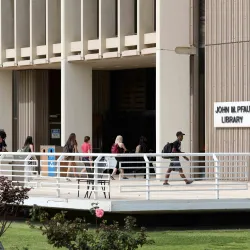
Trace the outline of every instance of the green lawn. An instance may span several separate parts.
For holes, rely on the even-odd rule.
[[[169,250],[167,249],[176,250],[215,250],[220,249],[237,250],[241,250],[250,249],[250,230],[236,230],[232,231],[174,231],[152,232],[149,233],[151,238],[155,240],[155,245],[151,246],[147,246],[142,248],[144,250]],[[11,227],[6,233],[4,237],[1,240],[6,250],[23,250],[25,246],[30,250],[50,250],[55,249],[47,245],[46,238],[42,236],[40,232],[35,230],[31,230],[26,224],[20,223],[14,223]]]

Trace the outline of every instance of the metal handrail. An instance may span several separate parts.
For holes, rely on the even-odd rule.
[[[109,161],[102,161],[102,158],[112,159],[121,157],[132,158],[128,163],[135,165],[133,168],[135,172],[127,174],[128,178],[135,176],[139,178],[126,180],[122,179],[118,182],[110,182],[110,186],[107,188],[111,190],[111,195],[118,192],[121,199],[125,193],[145,193],[145,200],[155,199],[155,194],[159,193],[186,192],[200,192],[204,193],[215,192],[215,199],[221,199],[225,191],[236,192],[240,190],[244,191],[248,190],[249,166],[249,161],[250,153],[198,153],[168,154],[158,153],[140,154],[136,153],[132,154],[105,154],[63,153],[39,153],[2,152],[0,156],[0,170],[2,175],[12,179],[14,183],[18,182],[31,187],[39,192],[48,189],[56,191],[56,196],[60,198],[65,191],[75,190],[77,184],[65,182],[66,177],[61,175],[67,172],[61,171],[65,166],[61,166],[62,163],[66,163],[73,162],[78,165],[73,168],[82,169],[87,162],[80,160],[83,157],[92,157],[96,160],[88,161],[94,169],[91,179],[87,177],[81,177],[82,180],[89,180],[93,181],[93,191],[95,200],[100,198],[101,189],[100,180],[110,180],[110,175],[102,172],[103,170],[112,168]],[[163,188],[162,183],[165,178],[162,170],[168,168],[169,161],[161,158],[168,156],[191,156],[191,161],[183,165],[184,172],[190,170],[190,178],[196,181],[201,179],[204,183],[198,182],[193,186],[186,186],[185,183],[177,183],[182,179],[175,177],[170,180],[175,184],[168,188]],[[39,165],[42,167],[47,166],[51,161],[54,168],[52,171],[46,170],[42,170],[39,175],[38,172],[33,170],[31,166],[36,167]],[[39,161],[30,159],[33,156],[55,156],[55,160],[44,159]],[[124,170],[131,169],[131,166],[126,166],[126,161],[118,161]],[[65,160],[65,156],[75,156],[80,159],[72,161]],[[204,156],[207,160],[199,160],[192,158],[198,156]],[[198,163],[202,163],[203,172],[198,171],[199,168]],[[140,161],[132,160],[137,157],[144,160]],[[136,173],[137,169],[143,170],[143,173]],[[150,157],[155,157],[156,161],[149,160]],[[55,174],[55,176],[48,176],[49,172]],[[229,159],[237,155],[237,159]],[[202,173],[204,177],[196,177]],[[71,170],[69,174],[75,174]],[[15,156],[22,156],[20,159]],[[152,169],[156,173],[151,173]],[[178,174],[174,171],[173,175]],[[139,167],[135,166],[140,163]],[[35,176],[31,174],[35,172]],[[14,156],[10,159],[9,156]],[[8,159],[4,158],[8,156]]]

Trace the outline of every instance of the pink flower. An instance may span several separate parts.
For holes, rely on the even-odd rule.
[[[104,216],[104,210],[100,209],[96,209],[95,211],[96,217],[101,218]]]

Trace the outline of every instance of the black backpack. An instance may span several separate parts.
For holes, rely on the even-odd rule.
[[[162,151],[162,153],[172,153],[173,145],[173,143],[169,143],[169,141],[164,147]],[[169,159],[173,158],[173,156],[162,156],[163,159]]]

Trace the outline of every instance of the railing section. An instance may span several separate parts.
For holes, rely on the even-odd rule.
[[[9,178],[13,183],[13,185],[23,185],[32,188],[30,196],[34,195],[42,197],[65,197],[74,199],[77,198],[82,199],[86,198],[97,199],[144,200],[199,199],[250,198],[248,189],[249,185],[249,154],[185,154],[191,161],[185,161],[182,154],[124,154],[120,155],[108,154],[81,154],[47,153],[7,153],[2,153],[0,157],[0,174]],[[171,167],[172,172],[169,179],[166,179],[165,173],[171,163],[180,163],[181,167]],[[179,168],[183,168],[182,169],[187,179],[182,178],[179,174]],[[118,168],[120,174],[112,176],[113,169]],[[191,184],[185,184],[186,180],[194,182]],[[175,157],[168,159],[163,159],[163,157]],[[162,185],[167,181],[169,185]]]

